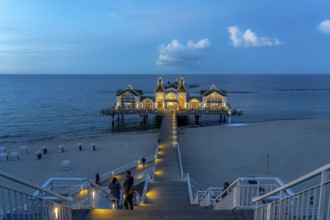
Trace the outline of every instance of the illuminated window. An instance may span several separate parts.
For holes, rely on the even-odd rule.
[[[121,106],[120,104],[121,108],[126,109],[134,109],[136,108],[135,97],[130,93],[125,93],[125,94],[121,96],[120,100]]]
[[[206,98],[206,105],[207,109],[213,110],[217,110],[221,108],[222,106],[222,100],[223,100],[222,96],[217,93],[213,92],[215,93],[213,93],[207,97]]]

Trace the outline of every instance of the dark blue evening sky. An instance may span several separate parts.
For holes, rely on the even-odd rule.
[[[281,73],[330,73],[330,0],[305,0],[299,1],[277,0],[224,0],[182,1],[118,0],[0,0],[0,73],[65,74],[196,74],[217,73],[221,74],[252,73],[260,74]]]

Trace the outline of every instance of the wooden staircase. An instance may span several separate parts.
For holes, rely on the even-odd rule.
[[[225,220],[240,220],[253,219],[253,211],[218,211],[190,204],[187,186],[187,183],[181,179],[178,155],[178,151],[173,137],[177,135],[175,126],[176,122],[176,116],[170,111],[166,112],[166,113],[163,121],[159,147],[159,158],[156,162],[156,170],[159,171],[159,175],[156,171],[155,181],[151,182],[148,190],[146,204],[136,206],[134,210],[106,210],[102,209],[84,210],[76,210],[73,215],[73,219],[86,220],[104,220],[108,219],[123,220],[156,220],[161,219],[178,220],[185,219],[193,220],[197,219],[210,220],[220,219]]]

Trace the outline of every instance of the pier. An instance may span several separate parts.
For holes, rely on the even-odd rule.
[[[125,115],[134,115],[141,119],[140,120],[141,125],[145,125],[147,120],[152,116],[161,117],[165,115],[166,110],[118,110],[111,108],[107,108],[109,109],[102,109],[100,112],[101,115],[106,116],[110,116],[111,118],[111,124],[113,128],[116,120],[117,122],[120,120],[125,120]],[[238,110],[233,111],[236,112],[240,112],[232,115],[231,111],[225,110],[183,110],[181,111],[176,111],[177,116],[180,117],[186,117],[190,115],[194,116],[194,122],[196,125],[200,123],[200,120],[203,115],[215,115],[219,116],[219,122],[227,123],[228,122],[230,123],[232,117],[238,116],[242,116],[242,111]]]
[[[175,111],[179,119],[183,117],[186,118],[190,115],[193,115],[195,124],[199,124],[200,120],[203,115],[215,115],[219,116],[219,122],[230,123],[232,116],[241,116],[243,112],[237,109],[233,109],[228,101],[227,92],[219,89],[214,85],[207,89],[200,90],[198,94],[195,92],[191,93],[187,90],[190,88],[183,77],[178,78],[176,82],[169,82],[165,85],[161,76],[159,77],[155,88],[152,95],[145,95],[142,90],[136,89],[129,85],[124,89],[118,90],[115,95],[116,99],[116,103],[113,104],[112,107],[103,109],[100,112],[101,115],[110,116],[112,117],[111,123],[113,128],[116,121],[125,120],[125,115],[137,115],[140,119],[141,125],[145,125],[148,118],[152,115],[158,117],[163,116],[167,110]]]

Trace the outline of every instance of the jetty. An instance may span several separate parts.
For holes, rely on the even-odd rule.
[[[188,92],[189,84],[186,84],[185,80],[182,76],[175,82],[169,82],[165,85],[161,76],[159,77],[155,88],[152,95],[145,95],[142,90],[133,88],[133,86],[129,85],[124,89],[118,90],[115,95],[117,101],[109,108],[101,109],[100,114],[110,116],[112,117],[112,126],[114,126],[115,120],[119,121],[121,117],[124,121],[125,115],[138,115],[141,119],[141,125],[145,124],[149,115],[155,115],[158,117],[164,115],[164,110],[172,110],[176,111],[179,117],[191,115],[195,115],[195,124],[199,124],[202,115],[218,115],[220,122],[230,122],[232,116],[242,116],[242,110],[232,109],[227,100],[227,91],[219,89],[214,85],[207,89],[202,90],[197,94]]]

